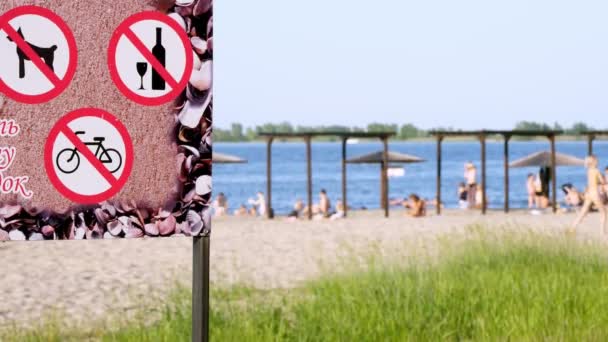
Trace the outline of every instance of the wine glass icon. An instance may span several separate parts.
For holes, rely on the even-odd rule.
[[[143,78],[147,72],[148,67],[148,63],[144,62],[137,62],[136,67],[137,67],[137,71],[141,78],[141,85],[139,89],[140,90],[145,90],[143,83]]]

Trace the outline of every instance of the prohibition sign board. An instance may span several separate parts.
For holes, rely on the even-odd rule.
[[[2,59],[0,66],[0,91],[15,101],[30,104],[37,104],[49,101],[61,94],[69,85],[74,76],[77,66],[77,48],[74,36],[67,24],[57,15],[48,9],[36,6],[21,6],[13,9],[0,16],[0,55]]]
[[[127,181],[131,172],[133,164],[133,148],[131,139],[125,126],[114,116],[102,110],[94,108],[84,108],[72,112],[61,118],[50,131],[45,146],[44,161],[47,174],[51,182],[60,193],[74,202],[85,204],[100,203],[110,198],[120,191]]]
[[[108,52],[108,61],[111,77],[119,90],[128,98],[137,103],[149,106],[161,105],[177,98],[187,85],[193,68],[193,55],[190,42],[183,28],[174,20],[160,12],[149,11],[136,14],[128,18],[115,30],[110,41]]]

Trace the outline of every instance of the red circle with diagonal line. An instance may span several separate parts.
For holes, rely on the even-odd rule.
[[[177,22],[161,12],[147,11],[133,15],[120,24],[113,34],[109,44],[108,53],[108,64],[111,77],[119,90],[128,98],[137,103],[148,106],[153,106],[160,105],[175,100],[186,87],[188,84],[193,67],[193,55],[190,41],[185,31]],[[147,63],[151,65],[153,71],[157,72],[171,89],[169,92],[156,96],[144,96],[135,89],[127,85],[121,74],[126,72],[123,70],[119,70],[120,58],[127,58],[125,53],[119,53],[119,42],[124,38],[134,47]],[[183,46],[183,51],[185,62],[184,70],[179,72],[178,75],[173,75],[154,55],[139,36],[134,32],[133,27],[143,22],[155,22],[169,27],[171,31],[170,33],[177,37],[179,45]],[[143,87],[143,76],[139,75],[142,77],[142,89]]]
[[[122,189],[130,176],[133,165],[133,145],[127,129],[117,118],[105,111],[95,108],[84,108],[72,112],[61,118],[51,130],[45,143],[44,160],[45,168],[50,181],[61,194],[70,200],[82,204],[93,204],[102,202],[109,199]],[[91,192],[91,183],[100,179],[105,180],[106,186],[101,190]],[[82,138],[84,133],[94,137],[88,142]],[[70,168],[60,165],[60,161],[71,164]],[[85,126],[86,132],[78,131]],[[118,168],[112,169],[118,163]],[[88,146],[94,146],[93,150]]]
[[[35,69],[41,72],[52,85],[52,89],[36,94],[27,94],[17,89],[17,84],[9,84],[17,81],[9,81],[9,77],[0,75],[0,92],[16,101],[29,104],[38,104],[50,101],[59,95],[68,87],[74,76],[77,66],[77,46],[73,33],[63,19],[48,9],[36,6],[22,6],[13,9],[0,16],[0,31],[4,32],[7,38],[15,44],[15,53],[18,57],[17,62],[21,64],[19,69],[25,69],[26,64],[32,64]],[[13,27],[11,26],[10,21],[29,15],[40,17],[49,21],[56,26],[63,36],[68,50],[68,58],[66,71],[61,79],[46,62],[45,57],[49,58],[52,67],[56,50],[41,48],[29,43],[26,36],[24,36]],[[32,25],[28,29],[34,28],[39,31],[39,25]],[[20,74],[20,79],[27,76]],[[5,59],[3,55],[3,63],[7,63]],[[49,54],[44,56],[39,55],[43,53]],[[9,70],[18,70],[14,68]]]

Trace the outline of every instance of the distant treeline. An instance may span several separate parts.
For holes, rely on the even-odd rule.
[[[278,124],[267,123],[259,126],[245,128],[242,124],[236,123],[231,124],[231,129],[214,128],[214,140],[222,142],[233,142],[252,141],[259,140],[258,134],[262,132],[283,133],[291,133],[315,131],[338,132],[367,132],[392,131],[396,133],[395,139],[400,140],[423,139],[430,137],[429,131],[440,130],[456,131],[459,130],[451,127],[439,127],[429,130],[419,128],[412,124],[402,124],[404,125],[374,123],[368,124],[367,127],[351,127],[339,125],[323,126],[294,126],[286,121]],[[564,127],[557,123],[552,125],[529,121],[523,121],[517,123],[514,128],[518,130],[532,130],[536,131],[559,130],[564,131],[564,134],[573,136],[587,131],[596,130],[582,122],[576,123],[570,127]],[[327,140],[335,140],[335,138],[328,137]]]

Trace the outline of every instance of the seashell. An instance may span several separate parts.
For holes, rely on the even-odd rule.
[[[207,42],[199,37],[195,36],[191,38],[191,44],[194,50],[197,54],[202,55],[207,51]]]
[[[0,241],[8,241],[10,240],[9,233],[4,230],[0,229]]]
[[[208,12],[211,9],[212,5],[212,0],[198,0],[198,1],[194,7],[193,11],[193,15],[196,17]]]
[[[111,217],[115,217],[117,214],[116,207],[106,202],[104,202],[100,208],[107,212]]]
[[[200,158],[200,154],[198,150],[193,147],[186,145],[180,145],[179,147],[192,153],[196,158]]]
[[[184,221],[179,223],[178,222],[177,226],[178,227],[180,232],[185,235],[187,236],[191,236],[192,232],[190,225],[187,221]],[[178,230],[177,228],[175,229]]]
[[[79,240],[81,240],[85,238],[86,234],[86,229],[81,227],[79,227],[75,229],[74,239]]]
[[[32,233],[28,239],[30,241],[39,241],[44,240],[44,238],[43,234],[39,233]]]
[[[187,29],[187,25],[185,20],[182,16],[177,13],[173,12],[174,13],[170,13],[168,16],[177,22],[184,30],[185,32]]]
[[[113,216],[112,216],[106,211],[100,208],[98,208],[94,210],[94,214],[97,220],[100,224],[105,225]]]
[[[159,222],[158,223],[158,227],[160,235],[165,236],[171,235],[175,230],[176,224],[176,220],[174,216],[170,215],[170,216],[163,220]]]
[[[92,229],[86,231],[86,239],[101,239],[103,236],[103,231],[96,222]]]
[[[24,233],[17,229],[13,229],[15,230],[12,230],[8,233],[10,240],[15,241],[25,241],[26,239],[26,235],[25,237]]]
[[[198,236],[202,230],[204,226],[204,222],[199,214],[192,210],[190,210],[187,214],[186,219],[190,228],[190,232],[192,236]]]
[[[22,207],[19,205],[5,205],[0,208],[0,217],[5,218],[10,218],[16,215],[21,211]]]
[[[107,226],[108,232],[114,236],[118,236],[122,233],[123,229],[123,226],[120,221],[116,220],[114,220],[109,222],[108,221]]]
[[[197,178],[195,187],[196,189],[196,194],[202,196],[208,194],[212,191],[212,180],[211,176],[205,175],[204,175]]]
[[[192,4],[193,0],[191,0],[189,5],[179,5],[175,8],[175,12],[182,16],[187,17],[188,17],[193,14],[193,9],[189,6]],[[184,1],[182,2],[186,3],[189,1]],[[176,4],[177,6],[177,2],[176,0]]]
[[[130,227],[125,234],[125,237],[128,238],[140,238],[144,236],[144,232],[141,229],[133,227]]]
[[[53,235],[53,234],[55,231],[54,227],[50,226],[51,225],[46,225],[42,227],[41,231],[43,235],[48,237]]]
[[[154,236],[158,236],[160,233],[157,224],[151,223],[149,223],[144,226],[145,232],[147,235]]]
[[[210,89],[212,85],[212,62],[206,61],[201,66],[200,70],[193,72],[191,76],[189,81],[191,85],[200,91],[206,91]]]
[[[209,37],[207,40],[207,49],[212,52],[213,50],[213,37]]]
[[[210,38],[212,37],[213,33],[213,16],[211,16],[207,24],[207,37]]]
[[[103,239],[115,239],[115,237],[109,232],[105,232],[103,235]]]
[[[196,0],[175,0],[175,5],[182,7],[184,7],[192,5],[195,1]]]
[[[184,107],[180,112],[178,119],[183,126],[193,129],[197,127],[200,123],[200,121],[204,113],[204,111],[208,104],[204,102],[196,104],[191,101],[187,101]]]
[[[210,207],[208,207],[202,211],[202,217],[205,229],[204,235],[208,235],[210,232],[211,226],[212,212]]]
[[[171,215],[171,211],[163,209],[159,211],[158,215],[154,216],[157,218],[164,219],[170,216]]]
[[[197,53],[194,50],[193,53],[193,70],[200,70],[201,66],[202,66],[202,62],[199,57]],[[205,48],[207,48],[206,46],[205,44]]]

